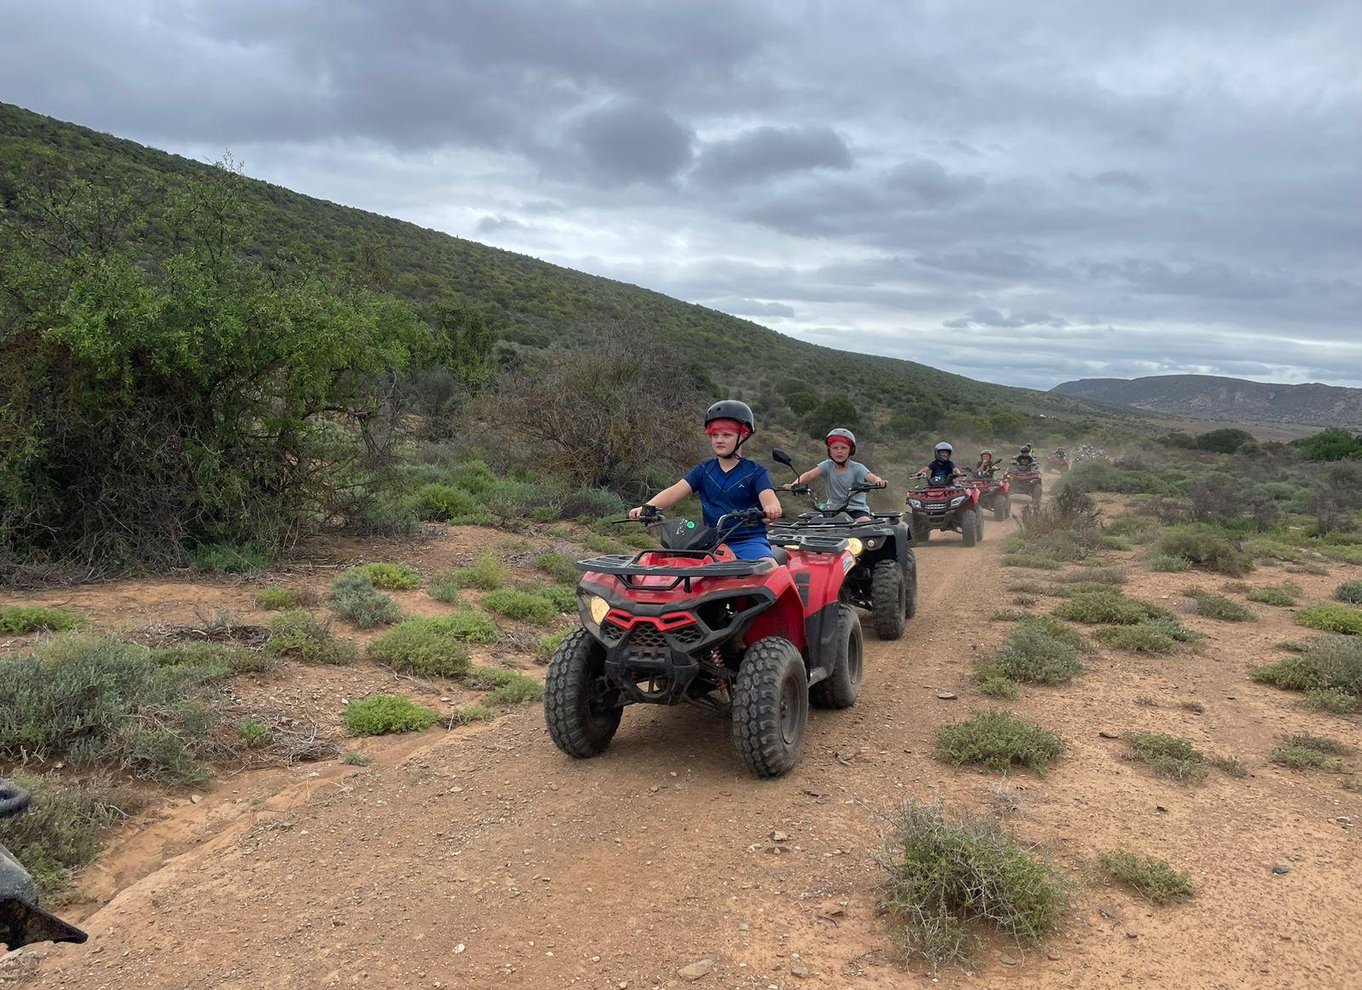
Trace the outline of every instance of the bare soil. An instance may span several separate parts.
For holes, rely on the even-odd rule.
[[[999,646],[1010,626],[987,617],[1010,603],[1012,581],[1052,576],[999,566],[999,542],[1014,524],[989,522],[985,543],[969,551],[949,535],[920,548],[921,608],[901,642],[877,642],[867,626],[867,671],[861,699],[849,712],[814,712],[802,762],[783,780],[756,782],[742,770],[724,721],[695,709],[631,708],[606,755],[575,762],[553,748],[536,705],[510,711],[490,725],[345,744],[375,757],[362,769],[336,761],[236,774],[197,794],[181,793],[127,825],[82,880],[86,899],[69,910],[91,933],[86,946],[29,947],[0,965],[0,981],[80,988],[439,987],[661,987],[686,985],[683,966],[713,959],[698,985],[766,988],[803,986],[901,987],[934,983],[923,961],[902,962],[889,919],[879,914],[881,838],[897,803],[910,796],[976,812],[996,809],[999,777],[945,767],[931,756],[937,728],[999,704],[979,695],[967,676],[975,659]],[[1249,682],[1249,669],[1282,656],[1273,644],[1306,637],[1288,610],[1250,603],[1258,622],[1230,624],[1186,614],[1185,623],[1212,636],[1198,650],[1158,659],[1105,650],[1089,658],[1087,672],[1063,688],[1026,687],[1010,708],[1063,735],[1069,750],[1044,778],[1023,772],[1001,782],[1015,801],[1007,823],[1079,880],[1063,929],[1034,950],[991,939],[967,966],[942,969],[938,985],[960,987],[1356,987],[1362,970],[1362,829],[1362,795],[1340,788],[1338,774],[1299,774],[1266,762],[1279,735],[1307,731],[1362,745],[1357,722],[1304,709],[1296,696]],[[66,603],[105,627],[129,630],[227,608],[253,622],[254,582],[185,579],[100,584],[22,597],[25,602]],[[345,698],[397,687],[424,701],[462,698],[454,685],[414,685],[366,663],[346,671],[290,668],[236,685],[243,698],[274,697],[333,725]],[[426,572],[466,563],[481,546],[505,546],[505,534],[455,529],[415,546],[335,545],[277,583],[322,590],[340,565],[362,559],[407,560]],[[1239,757],[1251,772],[1241,780],[1214,771],[1204,784],[1180,787],[1127,760],[1122,734],[1152,730],[1186,737],[1208,754]],[[1184,902],[1156,908],[1094,877],[1096,855],[1119,845],[1190,871],[1199,893]],[[1214,574],[1153,574],[1132,564],[1128,593],[1187,612],[1186,587],[1223,585]],[[1327,577],[1262,568],[1247,579],[1256,586],[1293,578],[1315,603],[1362,569],[1336,566]],[[492,657],[537,671],[528,649],[513,642]],[[409,612],[444,608],[416,591],[398,598]]]

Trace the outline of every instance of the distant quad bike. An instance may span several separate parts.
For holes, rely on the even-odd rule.
[[[1071,463],[1065,456],[1052,452],[1047,458],[1045,464],[1046,468],[1051,471],[1062,475],[1070,469]]]
[[[1027,495],[1033,505],[1039,505],[1042,499],[1043,487],[1041,472],[1038,465],[1033,464],[1026,466],[1015,466],[1007,472],[1006,478],[1010,483],[1012,495]]]
[[[1011,515],[1010,482],[1005,478],[997,478],[986,476],[977,476],[964,482],[964,484],[977,489],[979,493],[978,507],[979,511],[991,511],[994,520],[1001,521],[1009,519]]]
[[[0,845],[0,946],[11,951],[32,943],[45,941],[83,943],[88,938],[85,932],[65,922],[40,907],[35,883],[22,865]],[[7,780],[0,779],[0,820],[19,814],[29,806],[29,793]]]
[[[842,599],[870,612],[874,630],[880,640],[896,640],[902,636],[907,620],[913,618],[917,610],[918,594],[915,555],[910,547],[911,535],[901,512],[872,513],[873,521],[857,524],[847,512],[851,497],[841,505],[816,505],[816,511],[801,513],[794,521],[787,518],[770,526],[770,538],[773,546],[797,547],[799,535],[808,533],[851,540],[857,563],[845,576],[842,587]],[[792,460],[783,450],[774,450],[773,459],[793,469]],[[808,485],[791,485],[781,490],[797,495],[811,494]],[[853,487],[852,495],[877,489],[873,484]]]
[[[906,502],[912,513],[911,531],[914,542],[927,543],[933,530],[960,532],[965,547],[974,547],[983,537],[983,525],[979,510],[980,490],[966,483],[951,481],[930,481],[907,493]]]
[[[695,703],[731,717],[733,742],[746,767],[759,778],[784,775],[795,765],[802,749],[810,706],[843,710],[855,704],[863,675],[863,640],[858,614],[841,598],[845,575],[857,565],[848,539],[812,532],[791,534],[792,551],[775,546],[775,560],[737,560],[722,542],[738,527],[761,521],[765,513],[755,509],[722,517],[713,528],[651,512],[639,520],[658,532],[662,548],[633,555],[604,555],[578,562],[580,627],[565,638],[550,660],[544,702],[549,735],[560,750],[576,758],[594,757],[608,748],[627,705]]]

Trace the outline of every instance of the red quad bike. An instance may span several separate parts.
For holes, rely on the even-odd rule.
[[[924,482],[923,486],[909,491],[905,501],[912,512],[911,532],[914,542],[927,543],[933,530],[961,532],[965,547],[974,547],[983,537],[983,525],[978,509],[980,491],[966,483],[943,480]]]
[[[1042,478],[1039,465],[1033,464],[1025,466],[1015,466],[1008,471],[1006,477],[1010,481],[1013,494],[1023,494],[1029,497],[1033,505],[1039,506],[1042,499]]]
[[[976,488],[979,492],[978,507],[979,511],[991,511],[994,520],[999,521],[1007,520],[1011,516],[1010,491],[1010,483],[1006,477],[998,478],[982,475],[962,482],[965,486]]]
[[[40,907],[35,883],[25,869],[0,845],[0,947],[11,951],[32,943],[45,941],[83,943],[88,938],[85,932],[65,922]],[[29,793],[7,780],[0,780],[0,819],[11,817],[26,810],[30,801]]]
[[[1062,475],[1070,469],[1071,463],[1065,456],[1053,452],[1047,456],[1046,463],[1046,468],[1054,472]]]
[[[733,743],[747,768],[758,777],[782,776],[798,762],[811,706],[841,710],[855,704],[862,680],[863,644],[859,619],[852,606],[840,600],[844,575],[857,564],[845,537],[803,533],[781,538],[796,549],[774,548],[775,560],[739,561],[723,543],[732,531],[765,518],[761,509],[722,517],[713,529],[684,519],[668,520],[657,510],[639,520],[658,532],[662,548],[633,555],[603,555],[576,563],[582,575],[577,593],[582,625],[563,640],[549,663],[544,702],[549,735],[560,750],[576,758],[596,757],[610,745],[626,705],[693,703],[731,717]]]

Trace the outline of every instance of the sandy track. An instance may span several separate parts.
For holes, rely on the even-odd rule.
[[[87,920],[91,943],[44,950],[41,985],[93,988],[270,987],[651,987],[683,984],[678,969],[701,958],[717,963],[699,985],[900,987],[924,982],[923,965],[896,962],[887,921],[875,914],[879,876],[874,860],[885,818],[908,795],[983,811],[991,777],[944,767],[929,755],[936,728],[989,705],[965,681],[975,653],[996,647],[1008,627],[987,621],[1015,574],[998,566],[998,540],[1010,525],[989,523],[988,541],[971,551],[949,536],[919,550],[922,604],[903,641],[881,644],[868,632],[866,685],[854,710],[813,713],[804,760],[786,779],[759,783],[742,771],[723,722],[696,709],[631,708],[607,755],[578,763],[553,749],[537,708],[523,709],[485,729],[401,741],[372,767],[290,771],[263,783],[239,781],[178,813],[188,848],[122,892]],[[1263,764],[1274,733],[1307,729],[1357,741],[1357,726],[1303,712],[1287,696],[1245,682],[1265,643],[1290,637],[1269,609],[1259,626],[1240,629],[1190,620],[1218,637],[1204,653],[1154,661],[1102,653],[1083,677],[1061,690],[1029,688],[1012,708],[1063,734],[1071,750],[1046,779],[1022,774],[1009,783],[1023,795],[1011,825],[1074,872],[1119,843],[1191,870],[1202,891],[1189,903],[1154,909],[1110,887],[1083,887],[1060,935],[1024,955],[1010,944],[985,945],[970,968],[942,971],[942,986],[1350,987],[1362,971],[1359,833],[1333,821],[1341,813],[1362,822],[1361,802],[1326,776],[1306,777]],[[1217,776],[1198,788],[1178,788],[1119,758],[1124,746],[1096,733],[1140,728],[1176,732],[1213,752],[1235,753],[1255,768],[1247,781]],[[1158,598],[1155,574],[1131,592]],[[1156,710],[1133,706],[1139,694],[1158,698]],[[1184,699],[1204,703],[1204,715],[1178,707]],[[960,700],[938,700],[937,687],[959,692]]]

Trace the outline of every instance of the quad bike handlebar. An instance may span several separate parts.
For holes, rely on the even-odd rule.
[[[815,499],[814,508],[825,517],[832,517],[844,512],[848,509],[855,495],[877,490],[887,489],[888,485],[887,481],[877,484],[863,483],[852,486],[844,503],[839,506],[820,505]],[[778,486],[776,490],[796,495],[812,495],[812,490],[809,485],[793,483],[785,486]]]

